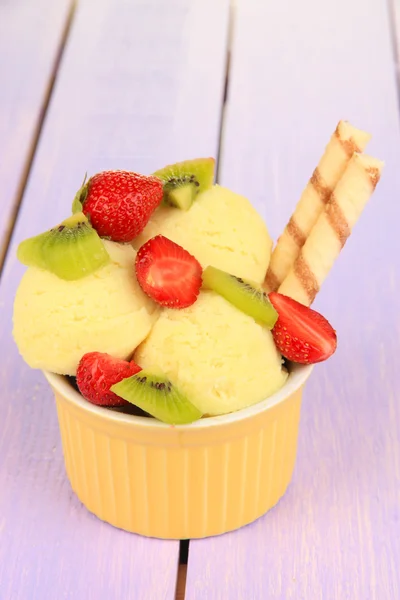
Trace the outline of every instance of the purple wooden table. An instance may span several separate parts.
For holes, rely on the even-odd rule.
[[[50,94],[60,52],[63,46],[72,14],[72,0],[36,0],[32,2],[26,0],[17,2],[0,2],[0,196],[1,215],[0,226],[0,268],[3,262],[18,207],[21,199]]]
[[[268,2],[264,0],[237,0],[230,9],[228,0],[79,0],[69,28],[70,4],[67,0],[23,0],[0,3],[0,175],[1,235],[7,247],[7,230],[23,197],[0,284],[0,332],[3,349],[0,370],[0,600],[117,599],[194,599],[397,600],[400,596],[400,318],[400,241],[400,138],[395,35],[400,3],[388,8],[382,0],[338,0],[323,5],[316,0]],[[346,118],[375,135],[368,151],[387,162],[382,182],[317,300],[317,306],[335,324],[339,335],[339,350],[328,363],[317,368],[304,397],[297,468],[288,493],[275,509],[252,525],[228,535],[189,543],[186,586],[179,563],[180,543],[147,539],[119,531],[98,521],[79,504],[66,480],[52,395],[40,374],[27,369],[12,343],[10,318],[13,296],[22,271],[14,256],[18,242],[61,219],[86,169],[90,174],[106,168],[129,168],[147,173],[168,162],[201,155],[219,155],[219,182],[247,195],[265,218],[274,237],[282,230],[338,119]]]

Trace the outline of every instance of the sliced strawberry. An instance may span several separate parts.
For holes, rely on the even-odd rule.
[[[163,195],[163,184],[158,178],[151,176],[146,176],[126,171],[104,171],[90,178],[88,182],[79,190],[73,204],[73,212],[83,211],[90,220],[93,227],[101,237],[105,237],[117,242],[131,242],[145,227],[154,211],[162,201]]]
[[[270,292],[269,299],[278,313],[278,319],[272,331],[275,343],[282,355],[290,361],[303,364],[312,364],[326,360],[335,352],[337,345],[337,337],[335,331],[327,320],[319,313],[305,306],[291,298],[276,292]]]
[[[196,301],[202,282],[202,268],[198,261],[188,252],[180,246],[162,235],[157,235],[144,244],[138,251],[135,264],[137,279],[144,292],[162,306],[174,308],[184,308],[190,306]]]
[[[78,366],[76,377],[77,384],[81,393],[87,400],[96,405],[112,407],[128,405],[128,403],[114,393],[110,391],[110,387],[124,379],[137,373],[142,370],[136,363],[114,358],[107,353],[92,352],[84,355],[81,360]]]

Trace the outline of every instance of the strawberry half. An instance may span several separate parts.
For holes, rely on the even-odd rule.
[[[152,214],[162,201],[163,195],[163,184],[158,178],[146,176],[126,171],[105,171],[94,176],[85,184],[81,188],[76,195],[73,205],[73,213],[81,211],[90,219],[91,224],[100,236],[111,239],[116,242],[130,242],[143,231]]]
[[[92,352],[84,355],[79,363],[76,376],[77,385],[81,393],[87,400],[96,405],[112,407],[128,405],[128,403],[114,393],[110,391],[110,387],[124,379],[138,373],[142,369],[135,363],[117,359],[105,353],[96,352]]]
[[[271,292],[268,297],[278,313],[278,319],[272,331],[276,346],[284,357],[293,362],[304,364],[312,364],[326,360],[335,352],[337,345],[337,337],[335,331],[327,320],[319,313],[305,306],[291,298],[276,292]]]
[[[144,244],[137,253],[135,265],[137,279],[144,292],[160,305],[173,308],[184,308],[193,304],[196,300],[202,284],[202,268],[199,262],[188,252],[176,243],[161,235],[157,235]]]

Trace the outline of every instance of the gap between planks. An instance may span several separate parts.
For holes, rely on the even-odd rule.
[[[184,600],[185,596],[186,585],[187,571],[187,564],[179,564],[177,580],[177,584],[176,591],[175,600]]]
[[[399,110],[400,110],[400,0],[387,0],[388,25],[391,37],[391,41],[395,70],[396,85]]]
[[[48,83],[44,94],[37,121],[33,134],[31,145],[26,157],[25,162],[13,205],[13,209],[10,214],[7,227],[5,233],[5,241],[2,251],[0,248],[0,277],[8,252],[11,238],[21,205],[40,137],[57,76],[59,68],[71,28],[77,4],[76,0],[73,0],[70,6],[53,65]]]
[[[189,546],[190,540],[181,540],[179,550],[179,560],[177,576],[176,589],[175,600],[184,600],[185,596],[186,583],[187,573],[187,567],[189,552]]]
[[[236,7],[235,0],[230,0],[228,23],[228,32],[226,52],[225,75],[224,93],[222,103],[219,127],[218,144],[218,150],[216,164],[216,182],[219,183],[219,172],[220,160],[223,150],[223,144],[224,132],[226,117],[226,110],[229,94],[229,80],[232,57],[232,46],[234,30],[235,16]]]

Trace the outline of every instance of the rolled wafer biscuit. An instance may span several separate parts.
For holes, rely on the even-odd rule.
[[[343,247],[379,180],[384,162],[366,155],[355,153],[349,162],[348,166],[331,195],[330,199],[311,231],[300,253],[288,275],[280,286],[278,291],[308,306],[312,303],[322,284]]]
[[[362,152],[371,138],[370,134],[356,128],[346,121],[340,121],[327,146],[293,213],[272,254],[264,285],[266,291],[276,290],[289,272],[294,263],[312,228],[328,201],[333,190],[346,168],[354,152]]]

